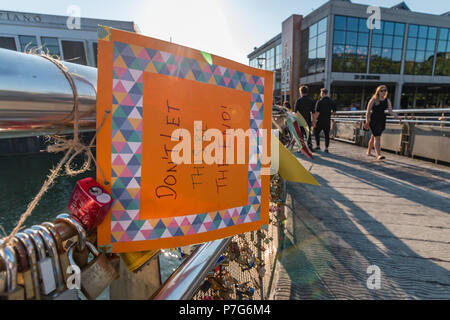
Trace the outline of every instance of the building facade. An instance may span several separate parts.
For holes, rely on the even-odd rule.
[[[267,42],[259,48],[255,48],[253,52],[248,56],[249,60],[249,65],[256,68],[260,68],[272,71],[274,71],[274,98],[277,103],[281,104],[281,72],[282,62],[281,33]]]
[[[32,13],[4,11],[0,10],[0,48],[4,48],[19,51],[25,51],[36,47],[41,48],[53,55],[56,55],[66,61],[97,67],[97,26],[102,25],[132,32],[138,32],[137,26],[132,22],[97,19],[85,18],[81,17],[79,21],[79,29],[68,16],[62,16]]]
[[[363,110],[378,84],[386,84],[389,89],[390,98],[395,108],[409,108],[448,107],[450,103],[450,17],[448,12],[440,15],[412,12],[404,2],[390,8],[379,8],[379,17],[374,16],[374,11],[366,5],[357,4],[346,0],[331,0],[306,16],[292,15],[282,23],[281,43],[282,57],[281,84],[286,83],[287,96],[292,105],[298,97],[298,86],[307,84],[312,90],[313,95],[317,98],[321,87],[327,88],[337,102],[340,110]],[[256,53],[263,55],[264,44],[248,56],[251,62]]]

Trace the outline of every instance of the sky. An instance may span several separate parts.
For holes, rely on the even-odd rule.
[[[243,63],[248,64],[247,55],[254,49],[281,32],[281,23],[292,14],[306,15],[328,1],[325,0],[171,0],[56,0],[18,0],[14,1],[1,1],[0,10],[18,11],[62,15],[67,15],[67,9],[74,4],[80,7],[82,17],[117,20],[134,21],[138,26],[142,34],[148,36],[187,46]],[[412,11],[439,14],[450,11],[450,5],[448,0],[405,0]],[[402,0],[353,0],[352,2],[361,4],[385,7],[391,7]]]

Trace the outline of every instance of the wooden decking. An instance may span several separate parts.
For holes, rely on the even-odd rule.
[[[318,180],[320,187],[287,182],[287,221],[284,243],[280,256],[274,281],[274,299],[450,299],[450,167],[442,166],[427,162],[385,153],[387,159],[381,162],[372,157],[367,157],[363,148],[344,143],[332,141],[329,154],[322,152],[315,153],[315,160],[308,160],[298,154],[300,161]],[[381,272],[380,289],[368,289],[367,282],[374,271],[367,273],[368,266],[378,266]]]

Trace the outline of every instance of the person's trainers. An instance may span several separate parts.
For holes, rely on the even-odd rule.
[[[327,147],[324,151],[324,152],[329,153],[329,151]]]
[[[320,147],[316,147],[312,150],[319,151],[320,151]]]

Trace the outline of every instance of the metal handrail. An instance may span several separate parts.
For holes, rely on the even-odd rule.
[[[187,260],[184,261],[180,266],[167,280],[153,297],[152,300],[187,300],[191,299],[205,279],[207,275],[207,273],[211,271],[224,251],[231,241],[231,237],[205,243],[196,249]]]
[[[405,119],[401,122],[408,123],[429,124],[450,124],[450,121],[430,120],[409,119]],[[332,120],[340,122],[364,122],[365,120],[366,119],[360,118],[361,119],[351,118],[332,118]],[[400,121],[396,119],[387,119],[386,122],[393,123],[400,123]]]
[[[450,113],[450,108],[436,108],[432,109],[394,109],[393,112],[398,113]],[[367,110],[356,110],[354,111],[337,111],[336,113],[337,115],[350,114],[365,114]]]
[[[436,108],[434,109],[411,109],[393,110],[394,113],[401,114],[405,114],[406,117],[412,117],[409,119],[402,119],[401,121],[404,123],[429,124],[430,125],[450,125],[450,123],[446,114],[450,113],[450,108]],[[331,119],[336,122],[364,122],[365,118],[366,110],[356,110],[354,111],[337,111],[335,116],[334,114]],[[394,119],[389,114],[386,122],[393,123],[400,123],[400,120]],[[444,115],[446,115],[443,120],[438,119]],[[429,115],[419,115],[424,113]]]

